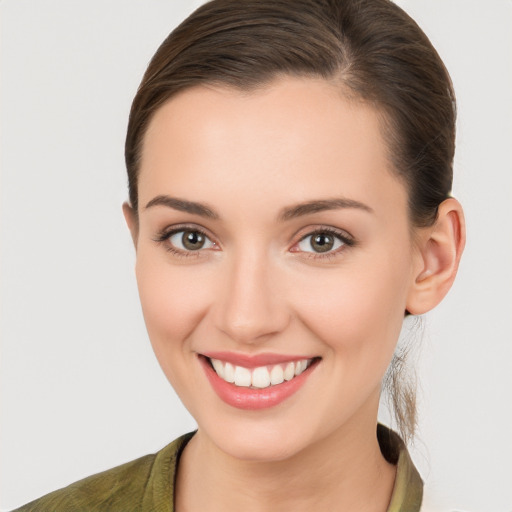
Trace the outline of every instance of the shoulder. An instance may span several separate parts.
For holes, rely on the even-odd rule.
[[[144,485],[148,478],[157,454],[151,454],[125,464],[91,476],[76,482],[66,487],[53,492],[19,508],[14,512],[45,511],[78,511],[82,510],[93,511],[121,509],[125,504],[132,503],[135,510],[140,503],[144,490]]]
[[[126,512],[138,510],[152,510],[151,505],[155,487],[159,487],[159,498],[171,505],[176,462],[177,457],[193,434],[188,434],[177,439],[155,454],[151,454],[83,479],[63,488],[50,493],[17,509],[12,512],[106,512]],[[150,508],[142,507],[147,503]]]

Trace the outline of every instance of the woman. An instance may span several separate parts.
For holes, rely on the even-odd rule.
[[[196,11],[166,39],[153,58],[133,102],[125,147],[131,200],[123,208],[137,254],[136,274],[145,320],[154,351],[165,374],[198,424],[197,432],[183,436],[159,452],[79,482],[33,502],[19,510],[303,510],[419,511],[422,505],[423,484],[399,436],[376,422],[382,384],[388,374],[402,438],[414,431],[414,398],[400,384],[393,356],[404,317],[426,313],[442,300],[453,282],[464,245],[464,220],[461,206],[451,195],[455,108],[449,75],[427,38],[406,14],[389,1],[247,0],[214,0]]]

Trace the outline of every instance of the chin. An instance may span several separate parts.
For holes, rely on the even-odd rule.
[[[308,427],[304,422],[297,426],[296,421],[280,421],[275,417],[262,418],[255,415],[252,419],[245,418],[238,421],[223,422],[219,421],[209,425],[205,423],[203,428],[199,422],[199,431],[217,448],[229,456],[239,460],[259,462],[271,462],[287,460],[306,449],[320,434],[313,424]]]
[[[230,456],[239,460],[258,462],[274,462],[286,460],[292,457],[303,449],[305,444],[293,439],[286,435],[281,436],[264,433],[257,435],[247,435],[247,433],[238,436],[231,434],[219,440],[214,439],[219,449]]]

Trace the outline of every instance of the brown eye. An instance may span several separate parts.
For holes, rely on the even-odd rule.
[[[194,250],[201,249],[205,242],[205,237],[201,234],[197,232],[193,231],[185,231],[182,236],[182,243],[185,248],[190,250]]]
[[[335,240],[333,236],[328,234],[321,233],[316,235],[312,236],[310,244],[313,249],[317,252],[326,252],[332,249],[334,245]]]
[[[336,252],[336,250],[341,248],[346,245],[353,245],[352,241],[341,234],[323,230],[314,232],[302,238],[297,245],[299,250],[303,252],[315,253],[319,254],[323,253]]]
[[[197,251],[201,249],[213,248],[215,245],[205,234],[197,230],[179,230],[168,236],[168,240],[171,245],[177,249],[184,251]]]

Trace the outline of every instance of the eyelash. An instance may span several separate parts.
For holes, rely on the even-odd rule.
[[[321,226],[306,234],[299,239],[294,245],[294,247],[307,238],[320,234],[325,234],[330,235],[342,242],[342,246],[333,251],[329,251],[324,253],[318,253],[306,251],[291,251],[294,252],[302,252],[307,259],[326,260],[332,259],[336,257],[345,250],[356,245],[356,241],[346,232],[325,226]],[[204,231],[196,226],[189,226],[185,225],[175,227],[169,230],[162,230],[153,240],[160,244],[165,244],[165,249],[178,258],[195,258],[200,257],[202,250],[190,251],[183,251],[174,247],[169,243],[169,239],[174,235],[178,233],[188,231],[200,234],[211,241],[211,237]]]

